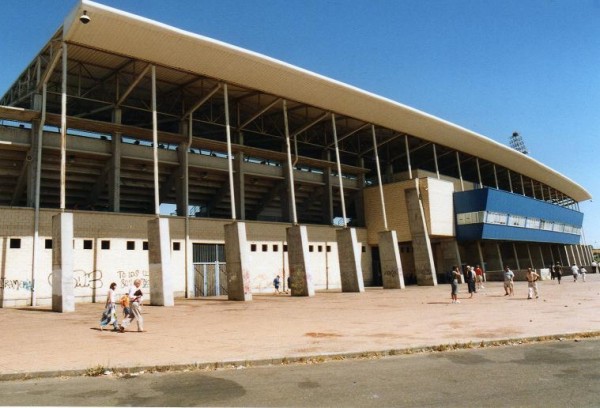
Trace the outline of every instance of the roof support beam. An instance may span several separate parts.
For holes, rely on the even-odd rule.
[[[349,137],[364,129],[370,125],[367,123],[364,124],[356,129],[353,130],[338,138],[338,142],[340,142]],[[332,147],[336,144],[335,143],[331,143],[326,146],[327,149]]]
[[[300,134],[319,123],[328,117],[330,114],[329,112],[325,112],[314,120],[305,125],[299,129],[291,133],[291,137],[295,137]]]
[[[244,128],[249,124],[255,120],[270,109],[275,105],[281,101],[281,98],[277,98],[272,102],[262,109],[256,113],[244,122],[238,126],[238,130],[242,130]]]
[[[135,88],[144,77],[147,73],[151,67],[151,65],[147,64],[145,68],[142,71],[124,92],[116,102],[115,105],[118,107],[126,100],[129,95]]]
[[[221,87],[222,85],[223,84],[219,83],[213,87],[208,93],[207,95],[206,95],[189,109],[184,113],[183,118],[184,119],[186,118],[207,102]]]

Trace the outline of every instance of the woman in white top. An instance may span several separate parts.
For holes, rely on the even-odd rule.
[[[100,323],[100,330],[103,330],[104,327],[110,324],[113,324],[114,330],[117,331],[118,329],[118,325],[116,311],[116,294],[115,290],[117,286],[117,284],[113,282],[110,286],[107,296],[105,307]]]

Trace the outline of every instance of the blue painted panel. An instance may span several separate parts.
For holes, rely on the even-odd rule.
[[[565,244],[579,244],[580,239],[579,235],[562,233],[558,232],[539,230],[521,228],[517,227],[491,224],[475,224],[478,225],[483,225],[483,227],[480,239],[487,239],[530,242],[556,243]],[[458,240],[473,240],[471,231],[467,231],[469,238],[462,238]],[[463,237],[463,232],[461,231],[461,237]],[[457,237],[459,233],[457,227]]]
[[[489,211],[510,214],[562,223],[581,228],[583,221],[583,213],[542,201],[505,191],[487,188],[468,191],[454,193],[454,204],[455,214],[480,211]],[[534,229],[523,228],[505,225],[489,224],[456,225],[457,239],[461,241],[467,240],[488,239],[534,242],[560,243],[567,244],[578,244],[580,240],[579,235]]]

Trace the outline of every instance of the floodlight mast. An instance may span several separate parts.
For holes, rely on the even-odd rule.
[[[513,132],[512,136],[510,138],[509,143],[510,147],[524,154],[528,154],[529,153],[526,147],[523,139],[521,135],[517,132]]]

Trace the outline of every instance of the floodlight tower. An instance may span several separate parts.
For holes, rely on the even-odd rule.
[[[509,143],[510,147],[524,154],[528,154],[528,151],[526,147],[523,139],[519,133],[517,132],[513,132],[512,136],[510,138]]]

